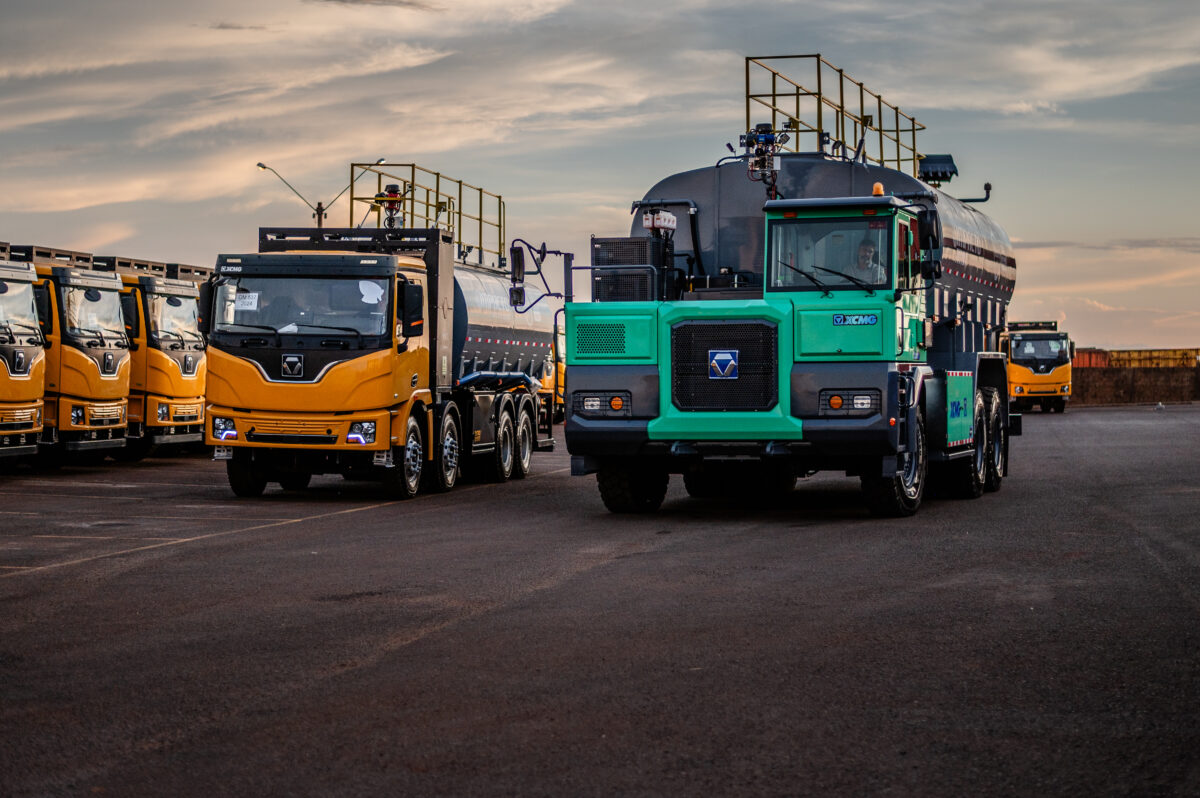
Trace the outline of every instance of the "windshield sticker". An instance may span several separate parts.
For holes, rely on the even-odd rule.
[[[242,311],[258,311],[259,292],[256,292],[237,293],[235,300],[235,310]]]
[[[383,287],[376,282],[363,280],[358,282],[358,288],[360,292],[362,303],[370,305],[376,305],[382,300],[384,293]]]

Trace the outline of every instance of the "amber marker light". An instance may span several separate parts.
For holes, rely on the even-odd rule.
[[[873,186],[872,193],[873,196],[884,196],[884,188],[882,182],[875,182]]]
[[[611,409],[615,411],[619,411],[623,409],[624,403],[622,397],[618,396],[614,396],[610,398],[609,404]]]
[[[896,426],[896,418],[892,417],[893,418],[889,418],[889,426],[894,427]]]
[[[842,408],[843,404],[843,399],[840,395],[835,395],[830,397],[829,401],[829,405],[831,409],[837,410]]]

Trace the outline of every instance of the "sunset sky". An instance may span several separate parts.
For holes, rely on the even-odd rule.
[[[198,0],[187,4],[127,0],[0,0],[0,240],[159,260],[211,264],[218,252],[253,250],[258,225],[308,225],[310,212],[272,175],[254,167],[266,161],[312,201],[328,201],[346,185],[351,161],[415,162],[504,195],[510,234],[587,255],[587,236],[626,234],[630,202],[667,174],[716,162],[743,127],[743,57],[818,52],[928,126],[917,142],[923,152],[954,154],[961,175],[944,188],[958,196],[979,196],[985,180],[994,184],[993,200],[980,207],[1006,228],[1018,247],[1018,281],[1011,319],[1060,319],[1082,347],[1200,347],[1200,238],[1192,195],[1200,181],[1200,4],[1167,0],[1141,4],[1103,0],[976,2],[725,2],[721,0],[614,2],[443,0]],[[330,224],[345,224],[350,213],[343,199],[331,211]]]

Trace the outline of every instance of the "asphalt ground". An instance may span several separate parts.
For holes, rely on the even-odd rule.
[[[835,474],[810,477],[779,507],[755,507],[742,498],[690,500],[676,477],[660,514],[616,517],[603,510],[593,478],[570,478],[566,451],[536,455],[534,476],[504,485],[463,485],[449,494],[392,502],[372,484],[320,476],[307,493],[234,499],[220,465],[198,455],[46,472],[19,469],[0,475],[0,795],[1200,795],[1200,405],[1073,410],[1064,415],[1027,414],[1002,491],[972,501],[930,500],[914,519],[874,520],[861,507],[856,482]]]

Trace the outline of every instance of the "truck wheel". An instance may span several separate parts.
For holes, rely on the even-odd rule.
[[[454,404],[449,402],[442,410],[438,436],[435,442],[433,466],[428,473],[430,489],[439,492],[449,491],[456,485],[461,471],[461,447],[457,415],[453,412]]]
[[[396,447],[393,456],[395,464],[393,468],[385,469],[383,481],[386,491],[397,499],[406,500],[415,497],[419,492],[424,462],[424,453],[423,438],[420,425],[414,417],[409,416],[406,427],[405,444],[401,447]]]
[[[487,475],[490,481],[500,483],[507,481],[513,475],[515,456],[515,430],[512,416],[506,412],[501,412],[497,422],[495,437],[495,445],[493,451],[488,457],[486,465]]]
[[[1053,411],[1059,413],[1065,413],[1066,409],[1066,400],[1061,398],[1054,400]]]
[[[515,429],[516,454],[512,476],[519,479],[527,476],[531,471],[532,457],[536,435],[532,416],[526,406],[519,411],[518,418]]]
[[[988,425],[982,391],[977,390],[975,396],[973,422],[973,448],[971,456],[953,461],[949,465],[950,486],[952,495],[958,498],[973,499],[982,495],[986,479],[988,456]]]
[[[987,467],[984,488],[988,492],[995,492],[1000,489],[1005,471],[1008,441],[1007,430],[1002,417],[1002,405],[998,391],[989,388],[984,391],[987,410],[988,430]]]
[[[280,475],[279,484],[284,491],[299,492],[306,490],[310,483],[312,474],[304,472],[293,472]]]
[[[683,481],[685,489],[690,497],[700,499],[714,498],[718,495],[719,481],[718,477],[711,468],[704,465],[697,465],[684,472]]]
[[[902,455],[903,469],[900,474],[890,477],[861,477],[862,490],[868,509],[873,515],[889,517],[906,517],[914,515],[920,507],[925,492],[928,469],[928,455],[923,414],[917,412],[916,421],[915,449]]]
[[[597,481],[602,500],[609,511],[615,513],[648,513],[658,510],[665,496],[669,482],[669,475],[665,470],[637,468],[626,466],[610,466],[601,469],[597,474]]]
[[[231,488],[235,495],[242,498],[252,498],[261,496],[265,489],[267,482],[265,473],[252,462],[247,451],[241,458],[236,451],[234,458],[226,462],[228,480]]]

